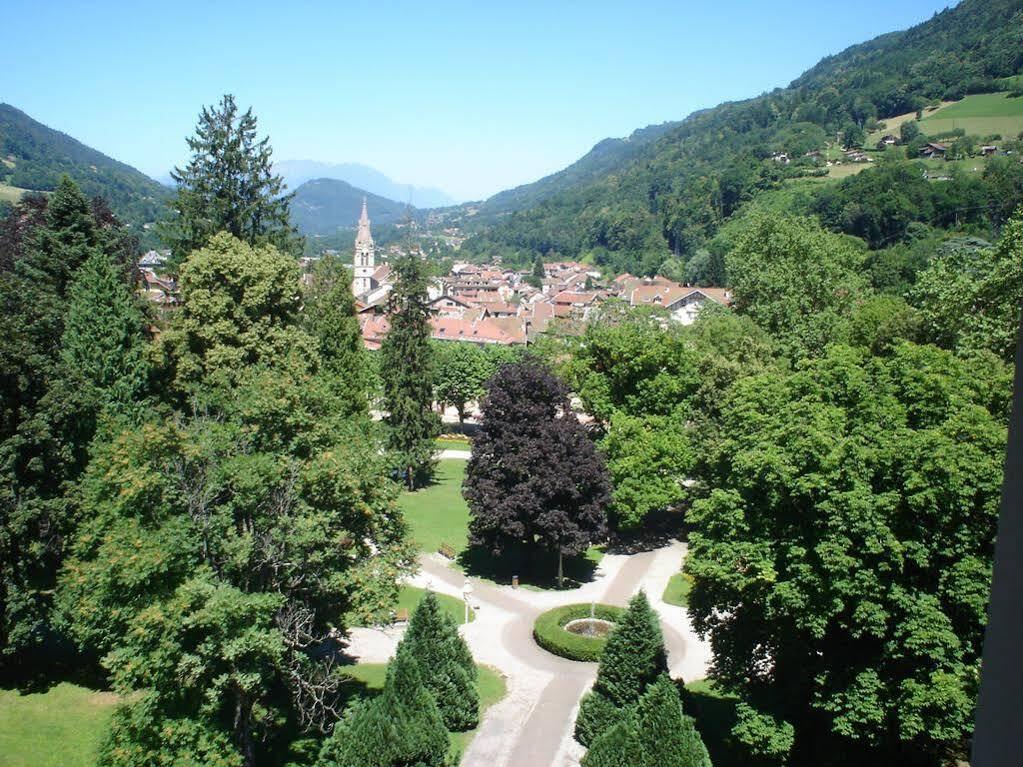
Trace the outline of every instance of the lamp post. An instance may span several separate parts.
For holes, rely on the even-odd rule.
[[[469,621],[469,607],[470,599],[473,589],[468,579],[466,579],[462,591],[465,612],[464,613],[464,622],[466,625]]]

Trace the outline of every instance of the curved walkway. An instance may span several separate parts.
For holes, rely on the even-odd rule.
[[[642,586],[660,614],[672,673],[687,679],[703,677],[710,654],[693,632],[684,609],[664,604],[660,598],[668,578],[678,570],[686,546],[676,542],[664,548],[632,555],[606,555],[600,563],[596,579],[574,590],[539,592],[470,579],[473,589],[471,601],[476,608],[476,621],[459,628],[478,662],[497,667],[507,678],[508,695],[488,710],[462,760],[463,767],[536,767],[577,765],[583,750],[571,737],[579,699],[595,679],[597,664],[566,660],[542,650],[531,637],[534,620],[543,611],[562,604],[596,601],[624,606]],[[460,598],[466,577],[437,555],[424,555],[420,559],[421,571],[412,582]],[[349,652],[366,661],[383,661],[390,657],[403,630],[354,629]]]

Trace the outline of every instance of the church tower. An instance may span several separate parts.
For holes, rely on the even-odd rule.
[[[375,269],[375,247],[370,228],[370,221],[368,217],[366,197],[364,197],[361,215],[359,220],[354,249],[354,276],[352,288],[354,295],[358,297],[367,294],[375,287],[373,277]]]

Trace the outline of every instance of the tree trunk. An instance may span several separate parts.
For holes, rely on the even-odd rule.
[[[558,554],[558,587],[559,589],[563,588],[563,552],[559,547]]]
[[[409,491],[414,491],[415,488],[414,483],[414,475],[413,468],[410,464],[407,469],[407,479],[408,487]]]

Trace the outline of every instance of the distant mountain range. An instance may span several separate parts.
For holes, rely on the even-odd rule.
[[[284,178],[290,190],[295,190],[308,181],[319,179],[332,179],[346,182],[351,185],[392,201],[409,202],[418,209],[449,206],[456,202],[440,189],[400,184],[374,168],[356,163],[331,164],[308,160],[292,160],[275,163],[274,170]]]
[[[362,200],[366,197],[370,219],[374,225],[383,226],[399,222],[406,216],[408,209],[406,204],[361,189],[341,180],[322,178],[304,182],[296,189],[291,205],[291,219],[302,235],[328,235],[336,233],[338,229],[355,227],[361,212]]]
[[[16,196],[18,190],[53,191],[64,174],[70,175],[87,196],[103,196],[119,218],[141,235],[143,224],[154,221],[163,214],[166,201],[171,193],[166,187],[132,167],[113,159],[65,134],[40,123],[11,105],[0,103],[0,184],[13,189],[7,197]]]

